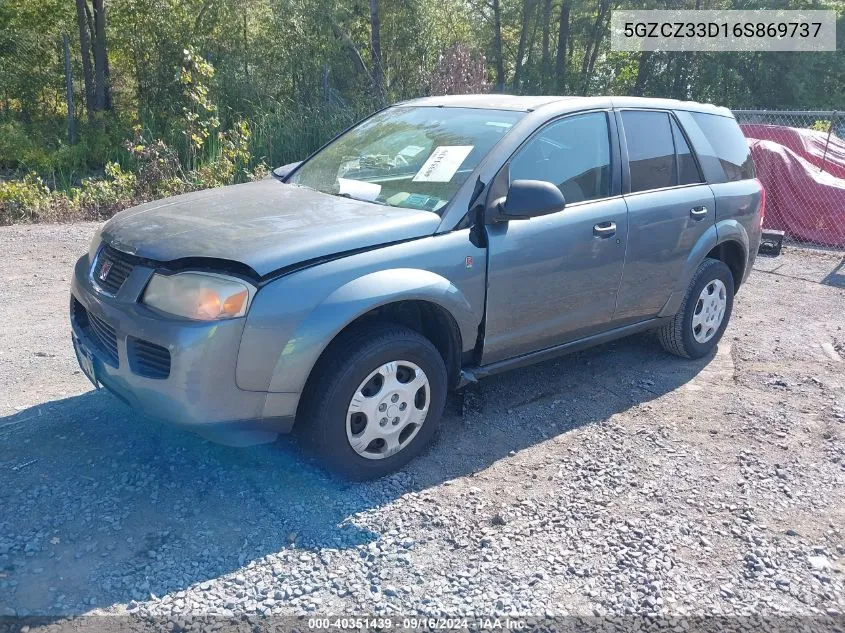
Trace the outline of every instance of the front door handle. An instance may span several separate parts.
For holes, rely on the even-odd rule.
[[[594,225],[593,231],[595,236],[601,238],[606,238],[615,235],[616,229],[616,222],[607,221]]]
[[[708,210],[706,206],[699,206],[693,207],[690,211],[690,216],[696,220],[700,220],[704,218],[707,214]]]

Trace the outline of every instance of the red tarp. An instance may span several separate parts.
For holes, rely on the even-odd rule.
[[[784,230],[790,237],[829,246],[845,247],[845,141],[833,135],[828,136],[825,132],[771,125],[744,124],[740,125],[748,141],[759,177],[766,190],[766,209],[765,228]]]

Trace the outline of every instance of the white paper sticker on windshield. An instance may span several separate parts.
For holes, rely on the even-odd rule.
[[[341,195],[348,195],[353,198],[365,201],[375,201],[381,191],[381,185],[374,183],[351,179],[343,178],[338,178],[339,189],[338,193]]]
[[[458,170],[463,162],[475,146],[438,146],[432,153],[414,177],[413,182],[449,182]]]
[[[411,158],[415,157],[426,148],[420,146],[414,145],[408,145],[401,150],[398,154],[404,156]]]

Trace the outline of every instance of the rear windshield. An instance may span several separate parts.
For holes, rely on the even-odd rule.
[[[521,112],[463,108],[411,107],[392,107],[369,118],[322,149],[294,172],[287,182],[335,195],[353,198],[384,205],[427,210],[440,213],[483,158],[525,113]]]
[[[692,113],[693,118],[706,136],[722,166],[728,182],[754,178],[755,171],[750,152],[747,142],[738,125],[733,118],[702,113]]]

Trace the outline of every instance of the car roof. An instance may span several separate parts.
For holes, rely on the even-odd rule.
[[[437,107],[455,107],[504,110],[525,111],[533,110],[543,105],[566,99],[572,99],[578,97],[534,96],[522,96],[502,94],[469,94],[465,95],[454,95],[423,97],[402,102],[395,105],[408,106]]]
[[[535,111],[547,106],[555,106],[555,110],[564,107],[573,111],[583,109],[605,107],[609,106],[621,108],[653,108],[694,111],[725,116],[733,116],[727,108],[695,102],[670,99],[618,96],[523,96],[500,94],[471,94],[424,97],[400,102],[396,106],[439,107],[470,108],[523,111]]]

